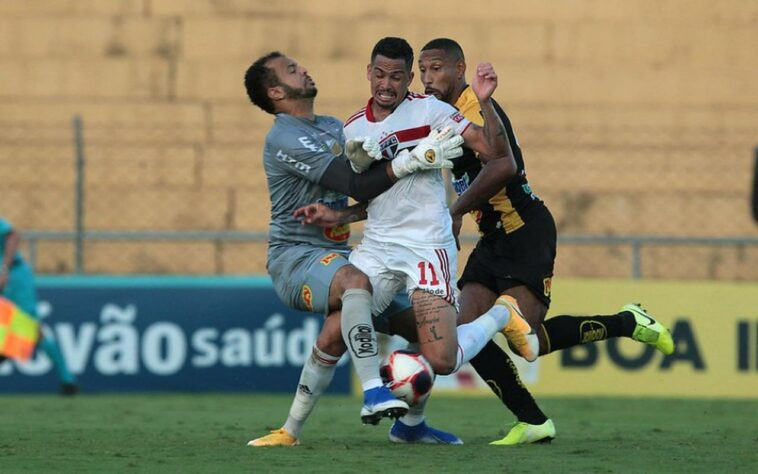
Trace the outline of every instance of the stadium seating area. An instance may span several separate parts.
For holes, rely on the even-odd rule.
[[[451,36],[463,45],[470,65],[484,59],[493,62],[501,80],[496,96],[514,121],[534,190],[550,205],[562,234],[679,236],[688,237],[758,236],[749,208],[754,148],[758,145],[758,70],[753,46],[758,43],[758,3],[735,0],[652,0],[482,1],[463,10],[459,1],[441,0],[429,11],[424,3],[390,0],[379,5],[355,0],[292,1],[131,0],[111,1],[44,0],[0,3],[0,176],[5,177],[0,212],[23,230],[73,230],[75,173],[72,116],[83,120],[86,163],[85,227],[91,230],[211,230],[266,231],[269,213],[260,149],[272,118],[247,103],[242,81],[245,68],[260,55],[277,48],[307,66],[319,87],[318,112],[344,118],[366,103],[369,91],[364,72],[372,44],[382,36],[402,35],[417,49],[434,36]],[[86,271],[98,273],[264,273],[266,243],[172,242],[125,242],[88,242]],[[650,247],[643,250],[645,277],[758,279],[758,247],[728,247]],[[562,246],[556,272],[563,276],[629,276],[629,246]],[[74,267],[71,242],[40,242],[35,253],[40,272],[68,272]]]

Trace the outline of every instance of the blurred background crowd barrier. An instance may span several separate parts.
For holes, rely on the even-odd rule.
[[[370,94],[364,71],[374,42],[386,35],[404,36],[417,50],[433,37],[452,37],[464,47],[470,70],[478,61],[492,61],[501,79],[495,97],[509,113],[522,148],[532,187],[554,213],[560,234],[556,276],[758,280],[758,227],[751,213],[758,135],[758,68],[753,47],[758,43],[758,3],[735,0],[476,1],[465,4],[444,0],[432,4],[389,0],[379,5],[356,0],[292,1],[192,0],[40,0],[0,4],[0,212],[26,236],[24,250],[41,274],[264,274],[269,208],[261,147],[273,118],[249,104],[243,86],[244,71],[255,58],[279,49],[307,67],[319,89],[316,112],[344,119],[364,105]],[[477,237],[473,224],[466,218],[462,264]],[[411,89],[422,91],[417,77]]]

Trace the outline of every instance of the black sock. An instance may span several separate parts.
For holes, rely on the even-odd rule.
[[[537,405],[535,401],[520,379],[516,368],[509,356],[493,341],[489,341],[484,347],[470,362],[476,371],[509,410],[515,414],[519,421],[538,425],[543,423],[548,419]]]
[[[552,317],[545,320],[542,326],[547,342],[547,347],[540,347],[540,353],[544,354],[587,343],[615,337],[631,337],[636,324],[633,315],[629,312],[625,311],[614,315],[580,316],[570,316],[564,315]]]

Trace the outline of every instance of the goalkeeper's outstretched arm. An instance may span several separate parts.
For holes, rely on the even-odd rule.
[[[391,187],[397,180],[392,170],[392,165],[388,162],[373,166],[366,172],[359,174],[355,172],[348,163],[335,158],[327,168],[318,184],[328,189],[342,193],[358,201],[367,201],[376,197]]]

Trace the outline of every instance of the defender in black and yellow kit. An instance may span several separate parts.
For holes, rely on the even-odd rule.
[[[528,183],[521,150],[509,119],[500,106],[495,101],[495,108],[505,127],[517,166],[516,176],[486,201],[470,212],[477,224],[481,238],[469,259],[458,285],[462,288],[467,281],[484,283],[487,287],[503,291],[509,288],[524,285],[548,307],[550,303],[550,286],[556,254],[556,227],[552,216],[546,206],[533,192]],[[484,169],[483,163],[473,151],[466,149],[464,155],[454,161],[453,176],[453,186],[459,197],[468,189],[469,185]],[[475,123],[483,122],[476,99],[467,85],[454,104],[464,116]]]
[[[454,187],[459,197],[450,208],[455,235],[459,233],[464,213],[471,213],[478,224],[480,238],[466,265],[458,284],[461,290],[459,324],[466,323],[484,312],[501,294],[515,298],[524,316],[540,337],[540,355],[577,345],[613,337],[628,337],[654,346],[667,355],[673,353],[674,345],[669,330],[653,319],[637,304],[626,304],[618,314],[586,317],[558,316],[545,320],[550,303],[551,284],[556,253],[556,225],[546,205],[533,193],[527,180],[522,153],[509,119],[500,106],[493,100],[495,108],[503,123],[519,170],[510,182],[502,171],[507,165],[503,159],[478,155],[469,151],[456,161],[453,171]],[[553,422],[545,416],[519,378],[517,370],[509,356],[492,340],[470,363],[506,406],[517,416],[518,421],[505,437],[490,444],[507,445],[551,441],[556,433]],[[465,80],[466,66],[462,48],[453,40],[442,38],[430,41],[422,48],[419,59],[420,77],[427,93],[456,106],[464,117],[479,125],[483,123],[476,98]],[[474,179],[480,192],[467,192]]]

